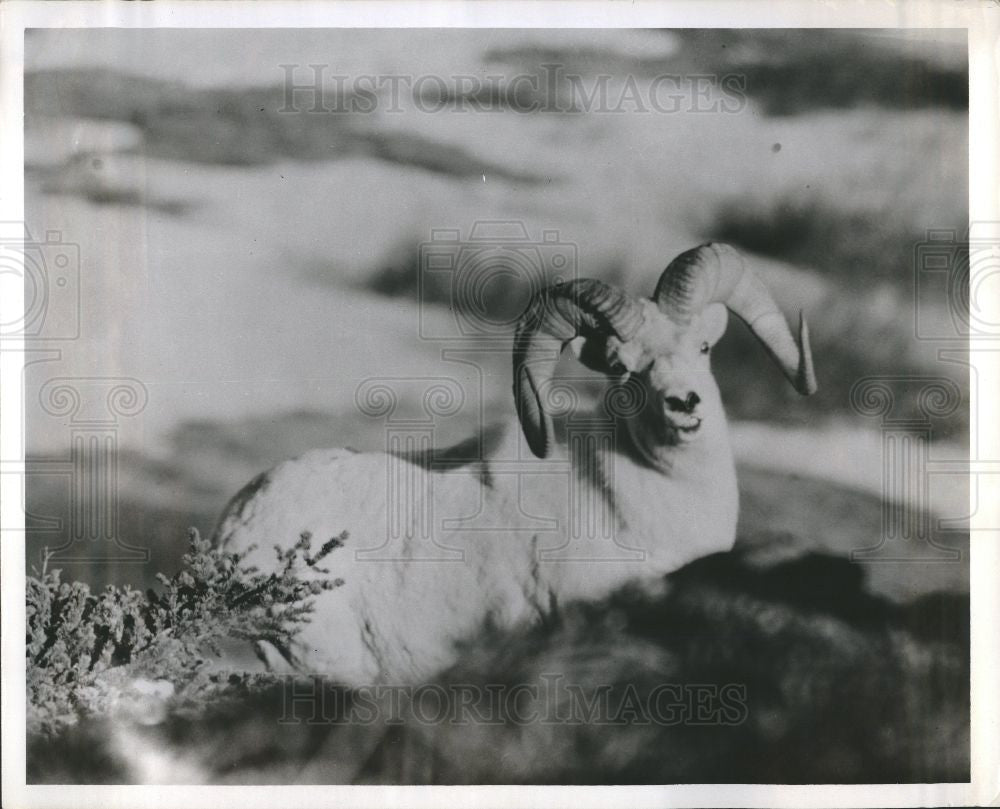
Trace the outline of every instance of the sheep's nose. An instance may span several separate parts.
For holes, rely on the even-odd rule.
[[[668,409],[675,412],[692,413],[701,400],[697,393],[690,391],[684,399],[674,396],[668,396],[665,400]]]

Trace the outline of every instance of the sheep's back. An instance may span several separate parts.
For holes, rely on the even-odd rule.
[[[288,550],[305,531],[311,535],[311,553],[327,546],[328,554],[306,577],[331,579],[337,586],[316,596],[314,617],[302,632],[292,652],[298,667],[357,685],[386,681],[413,682],[455,662],[456,645],[479,631],[485,623],[508,627],[536,617],[550,599],[532,561],[532,530],[512,531],[498,524],[518,494],[515,480],[484,485],[477,464],[431,472],[416,459],[338,449],[313,451],[262,474],[233,498],[217,529],[215,543],[228,550],[248,554],[247,561],[268,572],[278,565],[274,545]]]

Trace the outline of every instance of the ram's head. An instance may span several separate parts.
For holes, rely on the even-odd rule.
[[[745,321],[798,392],[806,396],[817,390],[806,324],[801,315],[797,341],[767,289],[731,246],[709,243],[685,252],[672,261],[661,276],[651,299],[637,299],[598,280],[582,279],[552,286],[537,293],[518,322],[514,346],[514,393],[519,418],[529,446],[537,457],[548,457],[554,444],[552,416],[546,404],[559,355],[572,342],[582,363],[611,377],[615,386],[629,386],[622,394],[634,405],[624,417],[634,446],[656,465],[675,447],[694,441],[725,421],[717,385],[710,371],[709,350],[725,332],[729,310]]]

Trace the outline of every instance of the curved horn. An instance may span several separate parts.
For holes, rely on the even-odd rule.
[[[518,322],[515,334],[513,354],[514,394],[518,416],[526,439],[533,453],[540,458],[548,457],[552,447],[553,433],[552,419],[543,402],[543,389],[552,377],[561,352],[567,343],[578,336],[613,335],[624,341],[632,338],[645,318],[638,303],[622,291],[596,280],[579,279],[571,282],[554,285],[536,293]]]
[[[811,395],[817,388],[806,321],[800,311],[798,342],[794,339],[783,316],[768,290],[735,249],[725,244],[708,243],[678,255],[662,273],[653,296],[660,309],[672,319],[682,325],[688,324],[693,316],[710,303],[717,302],[723,303],[746,323],[800,394]]]

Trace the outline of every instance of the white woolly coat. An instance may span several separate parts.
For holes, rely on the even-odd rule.
[[[411,453],[408,457],[337,449],[312,451],[259,476],[232,499],[216,533],[217,545],[241,552],[257,545],[249,560],[265,570],[275,567],[274,545],[289,546],[306,530],[313,535],[313,551],[346,529],[350,536],[320,564],[343,584],[316,597],[316,612],[290,655],[299,670],[321,674],[354,686],[380,683],[405,684],[423,681],[459,660],[462,643],[489,626],[508,628],[549,618],[562,602],[600,598],[631,579],[660,577],[703,555],[733,547],[738,507],[735,473],[723,416],[697,442],[678,448],[669,474],[653,469],[636,457],[625,440],[582,439],[542,461],[529,452],[516,421],[483,431],[483,435],[434,456]]]

